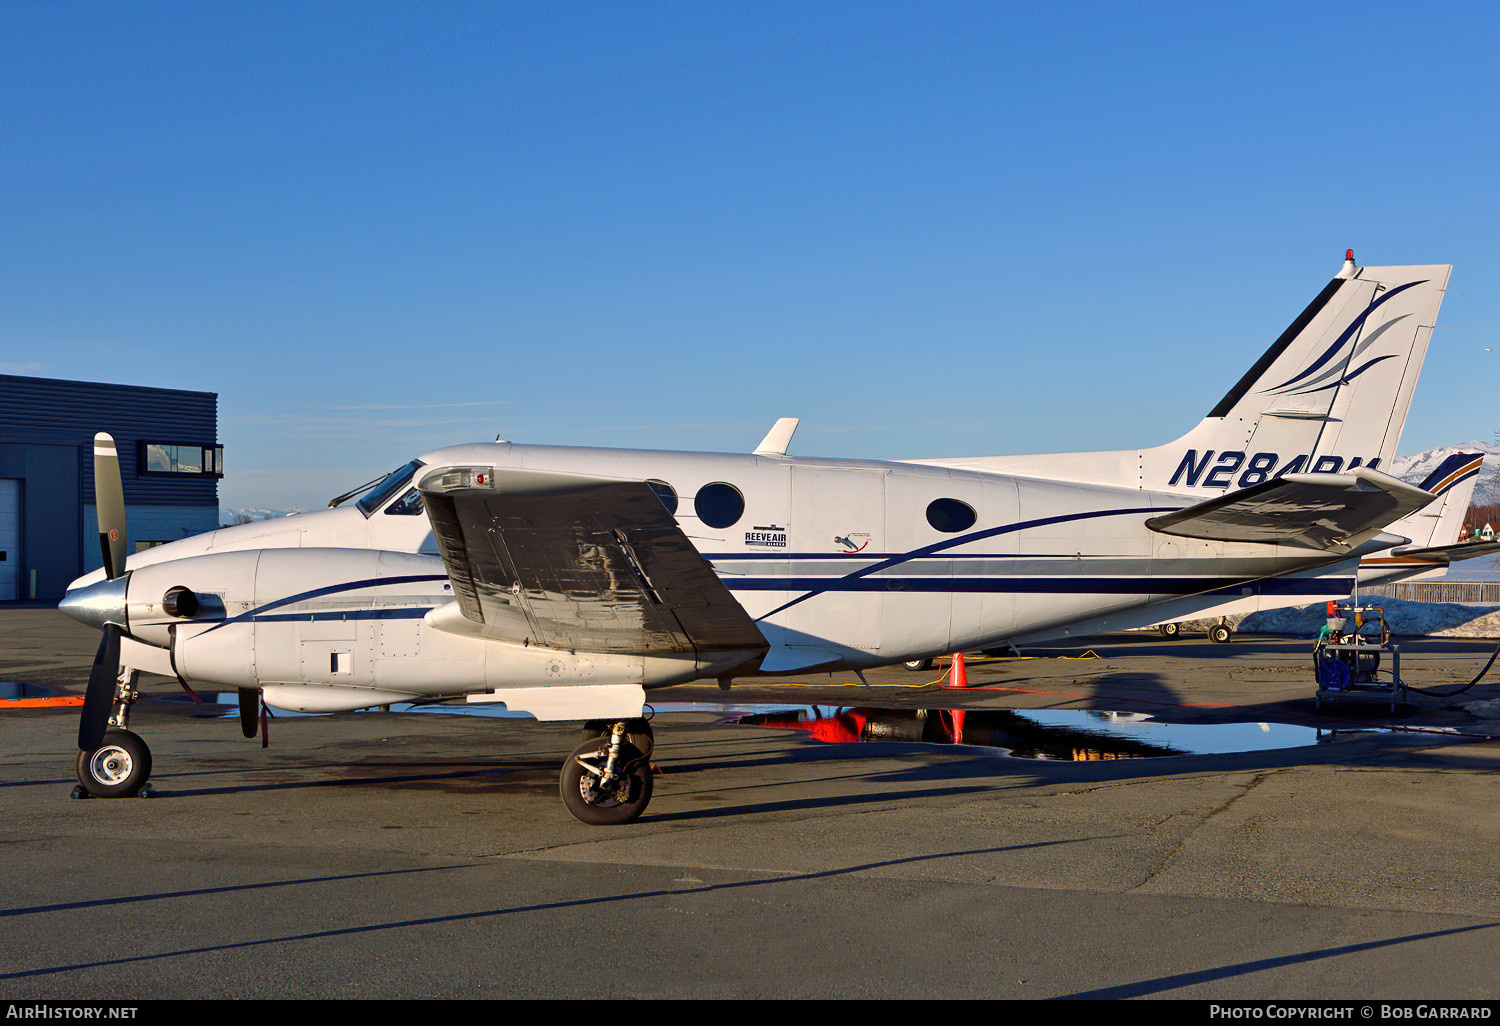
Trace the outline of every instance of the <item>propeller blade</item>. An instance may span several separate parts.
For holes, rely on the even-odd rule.
[[[243,735],[246,739],[255,737],[259,729],[260,711],[260,694],[256,689],[238,688],[239,716]]]
[[[110,623],[105,625],[102,638],[91,670],[80,718],[78,741],[79,749],[93,753],[102,746],[113,704],[119,668],[121,629],[117,624]]]
[[[124,573],[126,557],[126,526],[122,479],[118,455],[114,440],[108,433],[99,432],[94,438],[94,493],[103,565],[108,579],[115,579]]]

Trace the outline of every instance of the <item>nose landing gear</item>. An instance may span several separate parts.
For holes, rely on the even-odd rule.
[[[120,729],[106,730],[103,746],[91,753],[80,750],[77,761],[77,775],[82,789],[91,797],[128,797],[149,792],[148,780],[152,769],[151,753],[144,740],[131,731]]]
[[[99,747],[92,750],[80,749],[76,767],[79,786],[73,793],[74,797],[129,797],[139,794],[148,798],[153,792],[148,782],[152,769],[151,753],[145,741],[128,729],[129,711],[139,695],[136,685],[139,672],[122,667],[115,683],[111,713]]]

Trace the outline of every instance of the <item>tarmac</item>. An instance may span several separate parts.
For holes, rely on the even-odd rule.
[[[175,681],[151,678],[130,723],[153,749],[155,798],[74,800],[77,707],[0,707],[0,998],[11,1001],[284,998],[1129,998],[1492,1001],[1498,991],[1500,722],[1471,715],[1462,704],[1500,697],[1500,667],[1462,697],[1422,698],[1394,713],[1374,703],[1314,706],[1309,639],[1237,637],[1230,646],[1133,632],[968,664],[970,688],[958,691],[899,668],[783,680],[656,691],[655,797],[642,819],[626,827],[589,827],[570,818],[557,797],[558,766],[579,738],[577,725],[442,714],[379,712],[272,720],[269,749],[242,737],[232,710],[185,701]],[[919,721],[949,732],[1027,709],[1113,711],[1182,724],[1299,724],[1323,738],[1305,746],[1153,758],[1017,759],[992,746],[894,741]],[[0,610],[0,679],[58,695],[81,694],[99,635],[49,609]],[[725,723],[724,703],[855,709],[838,722],[893,725],[878,742],[825,743],[806,731]],[[1496,646],[1492,640],[1404,640],[1402,676],[1420,686],[1447,689],[1474,677]]]

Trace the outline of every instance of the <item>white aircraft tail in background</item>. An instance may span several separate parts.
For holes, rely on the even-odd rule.
[[[1231,641],[1235,629],[1227,619],[1266,611],[1342,599],[1358,588],[1400,581],[1446,569],[1451,562],[1500,552],[1500,543],[1458,543],[1459,535],[1484,461],[1485,453],[1454,453],[1429,474],[1418,487],[1436,496],[1430,503],[1387,526],[1388,533],[1399,537],[1399,544],[1363,557],[1357,565],[1345,564],[1332,569],[1284,575],[1227,589],[1222,592],[1180,599],[1159,609],[1165,618],[1155,624],[1165,637],[1178,637],[1183,620],[1220,619],[1208,628],[1209,639],[1222,644]]]

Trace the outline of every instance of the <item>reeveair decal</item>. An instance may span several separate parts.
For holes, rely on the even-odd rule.
[[[1181,485],[1205,488],[1246,488],[1286,474],[1307,472],[1333,474],[1363,466],[1373,469],[1380,463],[1380,458],[1351,457],[1346,465],[1343,457],[1332,455],[1312,457],[1309,453],[1285,458],[1280,453],[1264,452],[1249,454],[1243,451],[1224,451],[1206,450],[1201,455],[1197,449],[1188,449],[1168,483],[1169,487]]]
[[[750,546],[755,546],[779,548],[785,548],[787,544],[787,537],[786,528],[772,524],[765,526],[756,526],[750,531],[745,532],[745,545]]]

